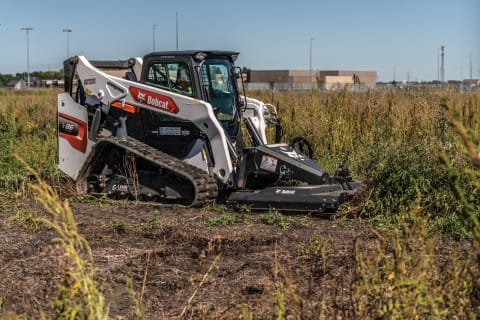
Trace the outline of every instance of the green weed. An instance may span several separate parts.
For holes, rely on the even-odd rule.
[[[285,229],[289,228],[291,224],[290,220],[281,213],[277,211],[273,210],[270,210],[270,212],[265,214],[261,215],[260,220],[263,223],[269,225],[277,226],[281,228],[281,229]]]
[[[226,205],[217,203],[218,202],[209,202],[203,207],[204,211],[212,211],[217,213],[224,214],[228,212],[229,210],[229,209]]]
[[[229,213],[227,214],[223,214],[219,216],[214,216],[209,218],[204,222],[203,223],[204,226],[210,228],[220,226],[226,226],[236,224],[249,223],[253,220],[248,216],[250,215],[235,213]]]
[[[146,225],[146,229],[150,231],[160,230],[162,229],[164,225],[160,217],[156,216],[154,216],[148,221]]]
[[[25,206],[21,206],[16,209],[16,213],[8,218],[9,221],[16,222],[22,228],[28,230],[38,230],[42,225],[39,214],[34,210]]]
[[[328,241],[318,237],[310,237],[306,243],[302,243],[297,246],[297,252],[298,256],[305,257],[309,259],[315,260],[319,258],[326,257],[326,253],[328,245]]]
[[[116,219],[107,224],[110,230],[111,229],[114,234],[121,234],[126,232],[128,227],[129,227],[125,221],[121,219]]]

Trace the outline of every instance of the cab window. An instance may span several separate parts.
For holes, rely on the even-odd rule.
[[[147,78],[147,82],[167,88],[169,88],[169,83],[167,75],[168,73],[165,65],[160,63],[155,63],[150,66],[148,70]]]
[[[192,94],[192,90],[190,72],[187,64],[182,62],[180,63],[154,63],[149,67],[147,77],[147,82],[161,87],[164,89],[170,90],[174,92],[182,94],[190,95]]]

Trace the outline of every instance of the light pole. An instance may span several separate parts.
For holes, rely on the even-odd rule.
[[[27,39],[27,88],[31,87],[30,86],[30,71],[29,54],[29,32],[33,30],[33,28],[31,27],[24,27],[19,30],[26,31]]]
[[[444,52],[445,46],[443,45],[440,47],[441,51],[441,57],[440,74],[440,78],[441,83],[445,82],[445,75],[444,58]]]
[[[155,29],[158,25],[157,24],[153,24],[152,26],[153,36],[152,35],[153,39],[153,52],[155,52]]]
[[[178,12],[176,12],[176,49],[178,52]]]
[[[437,48],[437,81],[439,84],[440,80],[440,69],[439,50],[441,49]]]
[[[311,86],[313,85],[312,70],[312,42],[314,39],[315,38],[310,38],[309,41],[309,78]]]
[[[70,29],[63,29],[62,32],[65,32],[67,36],[67,58],[71,57],[70,56],[70,49],[69,38],[69,34],[73,31]]]

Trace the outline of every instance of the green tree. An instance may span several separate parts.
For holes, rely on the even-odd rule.
[[[15,79],[15,77],[13,75],[9,74],[1,74],[0,72],[0,87],[6,87],[9,82]]]

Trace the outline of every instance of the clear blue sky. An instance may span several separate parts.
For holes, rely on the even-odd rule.
[[[153,48],[153,24],[157,24],[155,42],[157,50],[174,50],[176,46],[176,12],[179,18],[179,49],[224,49],[240,51],[240,57],[236,65],[253,69],[295,69],[308,70],[310,63],[310,42],[312,51],[312,68],[319,70],[343,69],[378,71],[379,81],[404,80],[437,80],[438,52],[441,45],[445,45],[445,80],[456,80],[470,77],[470,59],[474,78],[480,78],[480,0],[301,0],[289,1],[245,0],[232,2],[216,0],[191,1],[183,0],[168,1],[154,0],[121,1],[115,0],[84,0],[80,1],[58,0],[0,0],[0,73],[27,72],[27,35],[19,28],[28,27],[35,28],[30,33],[30,71],[59,70],[67,54],[67,33],[61,31],[66,28],[73,30],[70,34],[70,55],[84,55],[91,59],[107,59],[118,60],[150,53]]]

